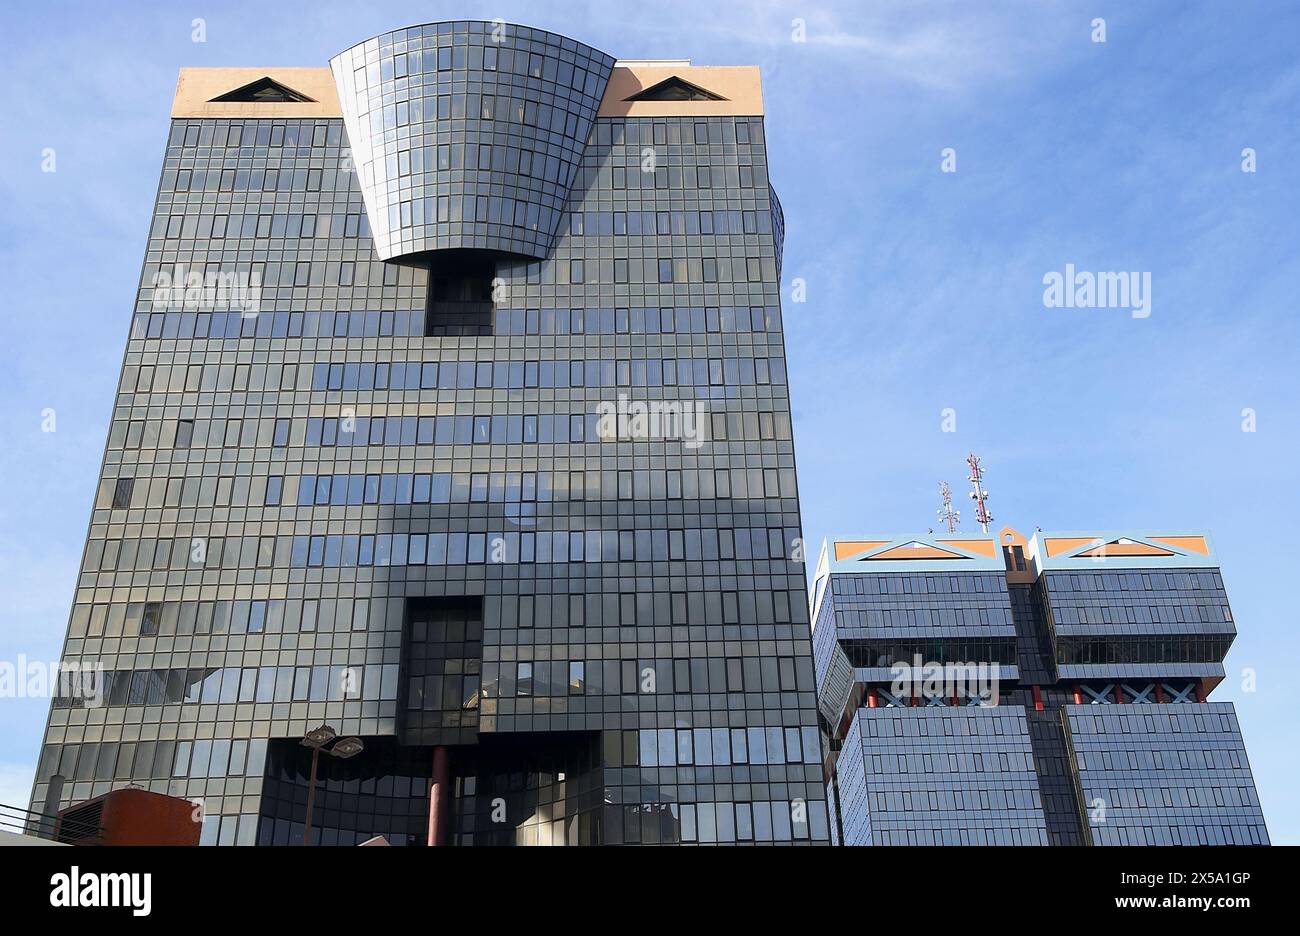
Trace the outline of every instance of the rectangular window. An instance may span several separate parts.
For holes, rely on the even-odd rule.
[[[622,694],[636,694],[638,691],[637,670],[636,660],[622,660],[620,663],[620,688]]]
[[[689,693],[691,690],[690,671],[690,665],[689,660],[683,659],[677,659],[673,661],[673,687],[675,692],[682,693]]]
[[[113,495],[112,504],[112,508],[129,508],[133,492],[134,482],[134,478],[119,478],[116,482]]]
[[[162,614],[162,604],[158,602],[148,602],[144,606],[140,624],[140,634],[144,636],[157,635]]]
[[[580,695],[585,694],[585,663],[582,661],[569,661],[569,695]]]
[[[530,662],[519,662],[516,668],[516,695],[521,697],[532,696],[533,692],[533,664]]]
[[[177,429],[174,447],[177,449],[188,449],[192,443],[194,424],[193,420],[178,420]]]
[[[743,673],[742,660],[739,658],[727,658],[726,663],[727,691],[732,692],[743,692]]]

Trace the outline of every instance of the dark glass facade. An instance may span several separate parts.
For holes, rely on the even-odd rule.
[[[548,260],[615,60],[610,56],[560,35],[522,27],[496,28],[493,23],[465,22],[414,27],[373,38],[339,54],[331,61],[372,228],[375,252],[383,261],[436,250],[482,249]]]
[[[1268,844],[1268,837],[1233,706],[1205,698],[1224,676],[1223,661],[1236,631],[1208,538],[1201,534],[1137,536],[1039,533],[1029,542],[1010,529],[998,537],[957,535],[834,540],[826,543],[816,574],[813,609],[821,723],[829,740],[826,776],[836,817],[835,838],[845,844]],[[912,668],[955,666],[955,680],[923,682]],[[996,665],[996,675],[973,680],[978,663]]]
[[[173,122],[64,656],[108,672],[103,699],[59,698],[52,709],[32,800],[40,805],[57,775],[67,804],[130,783],[204,802],[204,842],[287,844],[301,839],[310,756],[298,740],[322,723],[363,739],[365,750],[349,760],[321,757],[314,842],[352,844],[381,833],[397,844],[426,842],[435,747],[449,753],[450,844],[826,843],[829,839],[800,530],[779,296],[780,212],[768,180],[761,107],[705,100],[608,107],[613,58],[576,41],[527,27],[460,22],[414,27],[368,40],[333,59],[339,113],[321,117],[331,102],[199,105]],[[192,293],[159,287],[200,273]],[[214,295],[202,274],[228,276]]]
[[[926,707],[858,709],[840,748],[837,764],[843,843],[850,845],[1046,845],[1047,838],[1025,713],[1022,707]]]
[[[1091,705],[1069,705],[1064,710],[1066,734],[1077,777],[1078,788],[1088,819],[1084,824],[1088,845],[1260,845],[1269,841],[1234,707],[1229,703],[1208,702],[1203,705],[1110,706],[1103,711]]]

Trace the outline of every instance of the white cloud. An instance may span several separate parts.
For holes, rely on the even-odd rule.
[[[1088,49],[1085,18],[1072,33],[1073,20],[1061,16],[1056,4],[1041,2],[972,8],[963,4],[909,0],[892,2],[797,4],[763,0],[744,4],[719,3],[692,10],[689,20],[666,26],[656,18],[635,24],[635,34],[670,34],[677,49],[690,49],[692,36],[708,36],[710,46],[730,42],[750,47],[749,59],[761,54],[766,77],[770,78],[777,68],[799,68],[801,52],[812,53],[803,60],[807,68],[820,68],[828,57],[868,83],[891,81],[952,93],[986,82],[1009,80],[1066,59],[1062,52],[1073,36],[1079,55]],[[792,40],[797,21],[802,23],[803,44]]]
[[[1044,8],[955,8],[947,4],[874,4],[860,15],[841,16],[822,11],[808,19],[807,43],[830,54],[841,53],[853,57],[856,66],[867,76],[890,78],[938,90],[954,91],[987,81],[1009,80],[1043,65],[1046,59],[1055,58],[1064,37],[1057,17],[1044,17]]]

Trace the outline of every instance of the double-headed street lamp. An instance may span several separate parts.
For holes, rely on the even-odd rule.
[[[310,770],[303,846],[311,845],[311,837],[316,780],[319,755],[322,750],[335,757],[346,759],[356,755],[365,748],[361,738],[353,737],[339,739],[336,730],[326,724],[308,732],[302,739],[302,745],[312,749],[312,757]]]

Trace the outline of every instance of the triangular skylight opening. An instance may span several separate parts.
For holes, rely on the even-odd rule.
[[[281,103],[311,103],[312,99],[301,93],[279,83],[269,77],[264,77],[212,99],[212,102]]]
[[[1144,556],[1155,556],[1166,557],[1175,555],[1173,551],[1125,537],[1121,537],[1114,540],[1089,548],[1076,554],[1080,558],[1093,558],[1110,556],[1121,557]]]
[[[928,543],[924,543],[917,541],[897,544],[889,548],[871,555],[863,556],[859,561],[928,559],[962,559],[966,557],[956,552]]]
[[[717,101],[726,100],[725,98],[674,75],[636,93],[624,100],[629,102],[644,101]]]

